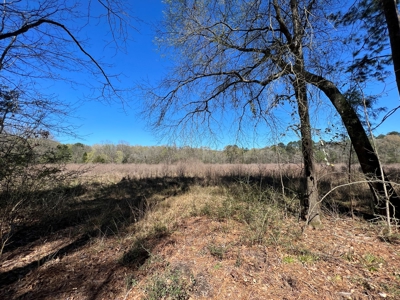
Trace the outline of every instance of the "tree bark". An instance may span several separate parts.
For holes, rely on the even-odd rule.
[[[300,199],[302,208],[301,217],[307,221],[309,225],[318,225],[321,223],[320,216],[320,208],[317,177],[315,173],[313,150],[313,145],[309,114],[309,108],[307,96],[306,84],[304,80],[296,78],[293,83],[295,91],[298,107],[298,111],[300,119],[300,127],[302,150],[304,165],[304,173],[306,194]]]
[[[399,94],[400,96],[400,22],[399,15],[397,7],[396,0],[382,0],[382,3],[386,21],[389,33],[390,42],[392,53],[392,57],[394,68],[395,76],[398,88]]]
[[[370,188],[373,193],[376,206],[380,214],[385,215],[384,188],[385,183],[390,197],[390,215],[400,219],[400,199],[390,183],[386,175],[381,173],[381,167],[380,162],[356,113],[339,90],[334,83],[319,76],[306,71],[305,76],[308,83],[312,84],[322,90],[332,103],[340,115],[349,135],[358,158],[363,172],[367,178]]]
[[[295,77],[292,82],[295,92],[297,102],[300,121],[300,129],[302,145],[302,151],[304,163],[305,188],[306,192],[305,198],[301,199],[302,203],[302,217],[307,220],[308,225],[317,226],[321,224],[320,214],[321,212],[318,191],[318,184],[315,172],[313,152],[313,143],[311,131],[311,127],[309,113],[309,107],[307,95],[307,84],[304,75],[304,57],[302,45],[302,39],[304,35],[304,30],[300,21],[298,9],[298,1],[294,0],[290,0],[290,5],[292,13],[293,29],[293,34],[290,45],[291,50],[295,57],[295,68],[299,71],[295,73]]]

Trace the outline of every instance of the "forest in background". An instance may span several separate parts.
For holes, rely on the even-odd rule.
[[[282,163],[293,163],[298,164],[302,163],[301,141],[291,141],[286,144],[282,143],[261,148],[245,148],[234,145],[227,145],[221,150],[216,150],[205,147],[198,148],[186,146],[182,147],[170,146],[150,146],[130,145],[124,141],[116,144],[106,142],[89,146],[82,143],[68,144],[63,144],[48,139],[37,141],[34,148],[41,158],[41,163],[51,163],[56,161],[67,163],[117,163],[156,164],[162,163],[173,164],[178,162],[197,161],[208,164],[235,163],[249,164]],[[325,142],[321,140],[313,144],[316,163],[323,163],[328,165],[341,163],[348,164],[354,164],[358,163],[357,157],[352,149],[350,140],[339,142]],[[376,137],[376,147],[383,164],[400,163],[400,132],[393,131]]]
[[[374,130],[400,108],[395,97],[389,96],[395,82],[400,93],[400,21],[397,0],[357,0],[352,3],[342,1],[282,0],[211,1],[207,0],[163,1],[163,17],[150,29],[148,16],[141,20],[134,9],[143,4],[153,14],[157,11],[145,1],[22,0],[1,2],[0,57],[0,299],[232,299],[338,299],[400,299],[400,218],[399,131],[373,137]],[[157,136],[178,143],[164,146],[142,146],[106,142],[89,146],[82,143],[63,144],[53,140],[54,136],[79,138],[79,129],[68,122],[75,115],[68,91],[78,92],[85,103],[92,100],[124,107],[137,100],[140,117]],[[140,34],[150,33],[160,54],[170,68],[162,70],[161,63],[155,67],[165,75],[136,80],[113,68],[113,64],[128,62],[117,57],[120,52],[141,59],[140,43],[130,44]],[[225,139],[221,133],[231,133],[236,141],[220,149],[192,147],[203,138]],[[270,131],[278,138],[261,142],[261,148],[247,148],[239,143]],[[317,120],[326,121],[326,116],[333,117],[340,125],[321,130]],[[101,119],[113,131],[111,114]],[[278,125],[281,117],[288,120],[287,127]],[[291,143],[284,134],[296,132]],[[137,26],[142,22],[147,29],[142,33]],[[100,117],[93,108],[89,115]]]

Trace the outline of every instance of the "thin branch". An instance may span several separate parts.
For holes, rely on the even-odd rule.
[[[70,37],[81,51],[83,53],[92,61],[100,71],[107,82],[114,92],[116,91],[113,85],[110,81],[108,76],[98,62],[84,49],[80,43],[75,37],[68,29],[65,25],[55,21],[47,19],[41,19],[37,21],[23,26],[17,30],[8,33],[0,34],[0,40],[2,40],[10,37],[14,37],[22,34],[27,32],[32,29],[40,26],[43,24],[50,24],[58,27],[65,31]]]
[[[5,58],[9,51],[12,47],[17,38],[17,36],[13,36],[13,37],[10,43],[9,44],[4,50],[0,58],[0,70],[4,69],[3,68],[3,62]]]
[[[387,113],[385,115],[382,119],[381,122],[380,122],[375,126],[371,129],[373,130],[377,129],[379,126],[383,124],[386,120],[387,119],[397,111],[400,107],[400,105],[392,109]]]

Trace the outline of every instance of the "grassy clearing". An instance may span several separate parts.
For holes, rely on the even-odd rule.
[[[298,180],[289,173],[285,175],[286,180],[292,180],[284,195],[277,179],[245,175],[237,177],[221,177],[217,181],[199,177],[162,177],[136,178],[124,172],[118,174],[113,172],[107,181],[105,172],[100,177],[92,176],[70,183],[61,191],[62,204],[53,209],[31,214],[29,220],[20,219],[18,226],[5,248],[0,267],[0,299],[49,299],[74,297],[80,299],[220,299],[227,298],[246,299],[250,294],[259,298],[280,299],[284,298],[319,299],[322,295],[327,299],[340,299],[341,295],[356,299],[379,298],[381,294],[395,300],[400,294],[400,276],[399,251],[396,235],[389,237],[383,233],[384,223],[349,218],[343,211],[346,194],[336,193],[337,201],[330,197],[325,204],[324,226],[320,229],[303,231],[298,218]],[[351,190],[355,198],[360,197],[365,191]]]

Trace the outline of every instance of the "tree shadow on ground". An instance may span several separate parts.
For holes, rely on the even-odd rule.
[[[7,285],[8,285],[22,278],[31,271],[49,261],[57,258],[61,258],[67,254],[71,254],[76,250],[85,245],[86,245],[90,238],[89,234],[85,234],[71,243],[49,254],[22,267],[18,267],[11,270],[7,272],[0,273],[0,289]]]
[[[375,219],[376,217],[371,206],[373,199],[368,186],[352,185],[354,186],[345,186],[332,192],[332,188],[339,184],[342,179],[343,174],[338,174],[339,178],[329,178],[327,179],[323,178],[318,181],[319,195],[321,199],[326,193],[331,192],[321,203],[322,207],[332,213],[336,213],[342,215],[348,215],[352,214],[367,220]],[[276,194],[281,193],[283,188],[287,197],[298,200],[306,195],[304,179],[300,176],[283,175],[281,178],[272,176],[223,176],[218,179],[218,184],[222,184],[228,187],[238,183],[253,186],[260,190],[272,189]],[[298,214],[300,212],[289,208],[289,211],[294,214]],[[354,199],[353,204],[350,203],[350,196]],[[295,205],[296,209],[298,209],[298,205]]]
[[[67,188],[64,192],[65,200],[62,206],[55,210],[47,211],[39,210],[35,215],[36,219],[22,221],[16,228],[4,249],[0,262],[0,269],[4,269],[0,276],[0,290],[22,279],[29,273],[33,271],[48,261],[69,255],[78,250],[94,239],[107,237],[123,233],[126,227],[136,222],[145,216],[146,212],[154,206],[171,196],[175,196],[186,192],[195,180],[191,178],[155,178],[138,180],[124,177],[119,183],[106,185],[90,184],[86,186],[83,193],[81,186],[79,196]],[[25,254],[39,245],[52,241],[65,239],[67,237],[72,240],[69,244],[24,265],[4,271],[5,262],[12,260],[21,260]],[[138,258],[140,264],[144,262],[147,257]],[[11,299],[11,295],[7,293],[7,297],[2,299]],[[55,191],[47,191],[51,194]]]
[[[105,257],[100,257],[95,260],[83,254],[76,253],[79,257],[79,259],[74,258],[73,251],[85,246],[90,252],[87,243],[91,238],[81,239],[81,243],[75,242],[57,251],[56,255],[50,254],[38,261],[33,262],[24,268],[18,270],[20,275],[27,270],[29,271],[37,265],[41,265],[50,261],[48,266],[36,270],[37,275],[34,280],[30,279],[32,288],[28,289],[19,287],[18,284],[7,286],[0,294],[1,299],[64,299],[71,296],[77,299],[113,299],[112,291],[115,285],[120,286],[122,282],[126,282],[126,273],[131,273],[140,269],[147,261],[150,257],[151,251],[162,241],[169,236],[168,232],[155,232],[135,242],[120,258],[116,260],[115,256],[104,254]],[[56,258],[61,258],[68,254],[64,260],[53,260]],[[3,274],[6,279],[8,274]],[[56,261],[51,264],[51,260]]]
[[[28,220],[25,224],[22,222],[16,226],[9,241],[3,250],[3,254],[9,252],[52,234],[70,227],[77,228],[82,225],[86,225],[86,229],[91,232],[90,227],[96,227],[99,234],[106,235],[112,235],[141,217],[153,205],[157,204],[157,202],[149,203],[147,200],[156,195],[159,195],[159,201],[186,192],[191,184],[193,184],[194,179],[190,178],[159,178],[136,180],[128,178],[124,178],[118,183],[106,186],[102,186],[98,184],[91,184],[85,188],[89,194],[86,200],[76,199],[76,193],[72,193],[68,188],[63,192],[67,195],[70,194],[74,196],[66,200],[63,205],[55,210],[47,211],[37,210],[35,216],[35,220]],[[53,193],[53,191],[48,191],[48,193]]]
[[[57,259],[65,260],[82,250],[88,248],[92,241],[125,233],[128,227],[145,216],[148,211],[168,198],[186,193],[192,185],[220,185],[231,186],[240,182],[257,186],[262,189],[274,189],[279,191],[282,186],[294,193],[301,193],[301,179],[285,177],[281,179],[266,176],[262,177],[224,176],[211,181],[209,179],[188,177],[170,178],[171,177],[139,179],[123,178],[119,183],[103,185],[94,183],[79,187],[79,191],[64,189],[65,201],[57,210],[37,212],[35,219],[19,224],[5,248],[0,263],[0,269],[4,270],[0,275],[0,299],[48,299],[64,295],[78,287],[85,295],[85,299],[95,299],[109,282],[115,280],[113,272],[122,267],[131,270],[138,270],[151,257],[150,252],[162,240],[168,236],[168,232],[163,227],[157,228],[144,239],[134,241],[130,247],[124,251],[117,262],[114,257],[107,261],[87,262],[83,260],[74,264],[72,273],[65,264],[51,264]],[[66,237],[70,238],[70,242],[23,265],[6,270],[3,267],[6,261],[24,259],[23,254],[36,246]],[[28,281],[32,282],[30,290],[22,289],[20,285]],[[32,273],[39,273],[35,278],[31,278]],[[42,269],[43,265],[50,266]],[[48,278],[47,282],[42,278]]]

